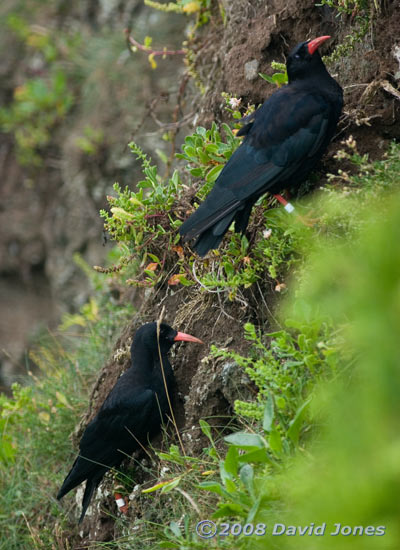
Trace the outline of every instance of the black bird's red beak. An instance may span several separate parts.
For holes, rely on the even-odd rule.
[[[308,51],[310,55],[313,55],[318,48],[322,44],[331,37],[327,35],[325,36],[321,36],[314,39],[309,42],[307,46],[308,47]]]
[[[195,337],[188,334],[182,332],[178,332],[174,339],[174,341],[185,341],[197,343],[202,344],[204,343],[199,339]]]

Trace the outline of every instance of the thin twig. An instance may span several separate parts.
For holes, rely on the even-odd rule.
[[[234,317],[230,315],[225,311],[223,307],[221,297],[219,293],[218,296],[218,302],[219,300],[220,311],[228,318],[234,321],[235,319]]]
[[[151,455],[141,442],[139,440],[127,426],[125,426],[125,428],[128,432],[139,445],[143,451],[147,454],[151,461],[153,460],[153,459]]]
[[[261,290],[260,286],[258,281],[257,280],[256,285],[258,290],[261,297],[262,301],[268,312],[273,321],[274,321],[279,328],[282,328],[281,324],[279,322],[273,314],[268,305]]]
[[[227,291],[224,289],[220,289],[212,290],[206,287],[197,277],[195,268],[196,260],[193,261],[192,273],[195,280],[201,287],[209,293],[223,293]]]
[[[159,127],[161,129],[165,131],[166,130],[176,130],[183,126],[188,124],[191,120],[193,117],[195,113],[193,112],[187,114],[179,121],[168,123],[164,123],[158,119],[154,112],[153,111],[149,111],[149,113],[153,120]]]
[[[129,29],[125,29],[125,32],[127,39],[128,44],[133,47],[145,52],[153,56],[157,56],[162,55],[162,56],[171,55],[186,55],[187,51],[183,49],[181,50],[169,50],[165,49],[161,50],[153,50],[152,48],[143,45],[136,41],[130,34]]]
[[[24,512],[22,512],[22,515],[25,521],[31,536],[32,540],[34,544],[35,548],[39,548],[37,538],[38,538],[36,534],[34,532]]]
[[[198,514],[200,517],[200,511],[197,505],[193,499],[187,492],[183,490],[178,487],[176,487],[176,490],[180,493],[187,499],[194,509]]]
[[[179,442],[180,446],[184,456],[186,456],[186,454],[182,439],[181,438],[174,414],[170,397],[167,385],[164,368],[162,356],[160,346],[160,327],[165,311],[165,306],[163,306],[162,310],[159,317],[157,321],[157,341],[160,364],[163,380],[165,390],[170,411],[171,415],[172,422],[175,428]]]

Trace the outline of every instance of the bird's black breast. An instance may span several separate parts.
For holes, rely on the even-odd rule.
[[[106,399],[95,418],[87,426],[80,443],[80,454],[87,457],[95,457],[98,461],[111,466],[118,464],[123,457],[121,451],[129,455],[142,444],[147,444],[148,440],[159,432],[163,421],[168,413],[169,407],[164,386],[161,377],[156,375],[150,383],[139,383],[133,371],[127,371],[118,381]],[[171,393],[174,378],[167,376],[169,391]]]

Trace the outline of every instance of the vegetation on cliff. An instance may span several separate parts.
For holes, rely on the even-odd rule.
[[[221,248],[200,261],[177,237],[180,224],[206,194],[239,142],[235,134],[239,118],[254,107],[225,93],[212,100],[225,120],[197,126],[185,139],[171,171],[171,158],[160,152],[160,168],[133,141],[130,150],[141,161],[143,174],[133,188],[116,185],[107,198],[110,207],[101,211],[109,235],[117,244],[107,265],[92,271],[78,258],[93,284],[92,298],[77,314],[64,316],[60,334],[39,346],[32,357],[40,372],[31,374],[25,385],[14,385],[12,397],[0,396],[1,453],[0,548],[174,548],[180,550],[207,548],[345,548],[398,548],[400,540],[398,495],[400,454],[398,428],[400,379],[397,366],[400,258],[397,250],[400,203],[400,146],[387,139],[379,159],[368,138],[372,113],[346,111],[333,158],[329,159],[329,170],[313,178],[324,182],[324,188],[296,200],[296,212],[314,222],[306,226],[297,215],[288,215],[268,197],[256,205],[246,237],[229,231]],[[125,364],[131,330],[144,320],[156,319],[165,303],[170,324],[188,327],[208,344],[201,358],[179,350],[173,360],[177,369],[190,363],[193,370],[177,379],[186,400],[176,395],[181,442],[168,425],[146,455],[139,455],[118,474],[108,475],[81,531],[74,526],[77,514],[73,495],[61,507],[54,498],[74,451],[68,438],[89,404],[89,417]],[[162,4],[169,11],[195,15],[186,57],[189,75],[201,80],[203,67],[195,55],[196,41],[209,25],[223,30],[233,16],[224,3],[180,1]],[[369,30],[382,10],[377,2],[323,2],[321,8],[340,17],[340,25],[368,23]],[[27,86],[6,113],[8,131],[16,131],[11,120],[27,128],[23,113]],[[118,515],[112,496],[115,486],[131,501],[127,517]],[[272,534],[276,524],[307,528],[306,537]],[[207,408],[200,398],[215,384],[213,408]],[[234,390],[222,396],[220,389],[225,379],[234,380]],[[139,289],[135,315],[128,299],[133,287]],[[89,132],[80,146],[97,149],[95,137]],[[393,93],[384,96],[397,116]],[[174,153],[176,133],[165,136]],[[313,534],[312,526],[324,526],[324,535]],[[331,536],[339,524],[346,529],[337,536]],[[204,369],[204,380],[190,375]],[[357,141],[350,135],[349,128],[356,129]],[[53,98],[53,89],[41,89]],[[112,359],[98,374],[108,356]],[[362,34],[351,45],[363,42]],[[72,438],[79,439],[79,425]],[[269,80],[281,84],[281,76]],[[67,100],[62,115],[70,108]]]

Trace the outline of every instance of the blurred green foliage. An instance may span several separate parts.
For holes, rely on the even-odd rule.
[[[25,84],[15,89],[14,94],[14,100],[10,108],[4,108],[0,110],[0,123],[4,132],[13,132],[16,142],[17,158],[21,164],[41,165],[40,148],[48,145],[51,140],[51,131],[57,123],[61,121],[73,104],[73,95],[68,89],[65,73],[57,71],[46,79],[39,77],[27,80]]]
[[[86,408],[91,385],[105,359],[111,350],[116,336],[132,315],[132,305],[113,305],[109,298],[107,284],[98,285],[99,276],[94,272],[94,292],[90,303],[82,307],[80,313],[74,316],[66,315],[61,326],[62,334],[50,335],[31,351],[30,358],[35,367],[34,372],[29,372],[22,384],[13,384],[11,397],[0,394],[0,522],[0,547],[9,550],[27,550],[31,548],[50,548],[56,544],[57,533],[66,522],[66,517],[55,499],[56,488],[66,473],[64,467],[73,453],[69,436],[76,426],[77,420]]]
[[[278,522],[299,525],[327,523],[327,534],[322,538],[311,536],[305,541],[299,537],[279,537],[280,548],[320,548],[323,540],[324,548],[374,548],[397,549],[400,543],[400,507],[397,496],[400,488],[400,438],[399,429],[400,407],[400,374],[398,356],[400,336],[400,253],[397,246],[400,236],[400,197],[398,193],[385,202],[368,201],[369,209],[363,212],[363,228],[357,240],[351,240],[312,254],[305,267],[309,275],[298,290],[297,298],[306,302],[311,309],[321,315],[330,315],[335,322],[342,325],[346,346],[354,351],[354,365],[330,382],[319,387],[311,405],[312,416],[320,426],[318,437],[308,446],[309,455],[298,457],[282,480],[283,512]],[[330,536],[336,522],[344,526],[386,526],[384,536],[350,535]],[[352,202],[343,201],[342,207],[346,212],[353,208]],[[303,315],[297,309],[299,322],[304,321]],[[396,145],[397,163],[400,148]],[[259,542],[253,548],[263,548]]]
[[[61,36],[55,32],[40,26],[30,25],[22,15],[12,12],[6,17],[6,29],[14,34],[22,43],[32,55],[36,54],[40,62],[42,76],[33,76],[25,79],[24,83],[14,89],[13,99],[9,106],[0,108],[0,125],[3,131],[14,135],[18,160],[22,165],[40,166],[42,161],[40,152],[52,141],[54,128],[63,120],[73,105],[74,96],[63,59],[66,51],[72,47],[74,39],[65,35]]]
[[[145,4],[148,6],[161,11],[178,13],[182,13],[188,15],[196,14],[196,28],[208,22],[211,16],[211,0],[176,0],[176,2],[171,2],[163,3],[153,0],[144,0]]]

